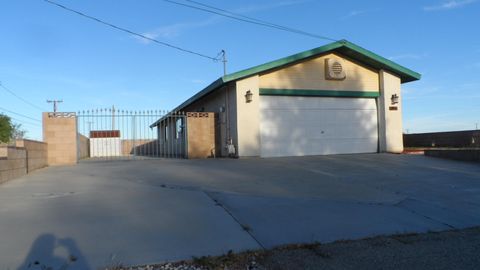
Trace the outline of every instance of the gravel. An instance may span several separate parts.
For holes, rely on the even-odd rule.
[[[423,270],[434,269],[480,269],[480,226],[468,229],[420,234],[411,234],[384,236],[352,241],[341,241],[325,244],[320,243],[300,245],[290,245],[264,251],[249,251],[237,254],[229,253],[224,256],[195,258],[191,260],[165,264],[129,267],[105,268],[109,270],[200,270],[213,269],[232,270],[239,269],[246,270],[283,269],[295,270],[300,269],[401,269],[412,270],[419,269]]]

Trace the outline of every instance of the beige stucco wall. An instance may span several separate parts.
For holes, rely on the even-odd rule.
[[[260,88],[287,89],[327,90],[369,91],[379,91],[379,76],[377,72],[361,65],[337,54],[332,53],[315,58],[278,70],[267,73],[260,76]],[[338,81],[325,79],[325,58],[339,58],[344,60],[344,70],[346,70],[346,79]]]
[[[381,70],[379,79],[381,95],[378,99],[379,127],[379,144],[380,152],[400,153],[403,152],[403,137],[402,114],[402,106],[401,83],[400,78],[388,72]],[[395,94],[399,95],[399,104],[391,104],[391,97]],[[396,107],[398,110],[390,110],[390,107]]]
[[[43,137],[48,146],[48,166],[57,165],[72,165],[77,163],[77,121],[75,113],[59,113],[55,114],[51,113],[43,113]]]
[[[260,101],[259,90],[259,76],[257,75],[236,82],[237,116],[237,122],[236,122],[238,129],[237,133],[238,139],[238,155],[243,157],[254,156],[260,156],[260,133],[259,129],[260,125],[259,114],[259,105]],[[245,96],[247,91],[251,91],[253,96],[251,102],[247,103]]]

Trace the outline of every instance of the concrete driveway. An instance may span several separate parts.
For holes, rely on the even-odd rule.
[[[118,263],[129,265],[155,263],[207,255],[219,255],[230,251],[265,248],[291,243],[353,239],[384,234],[445,230],[480,225],[480,165],[472,163],[465,163],[411,155],[367,154],[273,159],[163,160],[84,162],[77,166],[48,168],[0,185],[0,269],[41,269],[42,265],[58,268],[65,265],[69,269],[93,269]]]

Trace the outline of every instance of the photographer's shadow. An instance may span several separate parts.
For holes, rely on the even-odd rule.
[[[57,239],[53,234],[45,234],[38,236],[32,245],[30,250],[23,264],[17,269],[22,270],[50,269],[55,270],[80,269],[88,270],[92,269],[81,252],[74,240],[70,238],[61,238]],[[68,255],[63,257],[56,254],[55,249],[63,249]]]

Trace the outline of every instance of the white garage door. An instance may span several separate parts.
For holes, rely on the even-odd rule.
[[[377,152],[378,144],[377,110],[375,98],[337,98],[315,97],[267,96],[260,96],[260,109],[261,157],[318,155],[357,153],[372,153]]]

